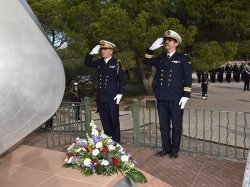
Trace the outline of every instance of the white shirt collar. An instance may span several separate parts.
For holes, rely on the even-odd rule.
[[[112,57],[111,55],[111,57],[104,59],[105,63],[107,63]]]
[[[175,51],[171,53],[167,53],[167,55],[171,56],[170,57],[177,51]]]

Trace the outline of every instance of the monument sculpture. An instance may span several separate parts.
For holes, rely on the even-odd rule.
[[[63,66],[60,59],[41,29],[39,23],[25,0],[0,0],[0,76],[1,74],[0,83],[0,130],[0,155],[6,151],[29,134],[36,129],[53,115],[58,108],[62,100],[65,88],[65,76]]]

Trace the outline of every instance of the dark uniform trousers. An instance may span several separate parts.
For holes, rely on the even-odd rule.
[[[187,56],[175,52],[169,59],[166,53],[160,54],[157,58],[153,58],[154,51],[148,49],[146,52],[145,57],[143,62],[145,65],[154,66],[156,67],[156,87],[155,96],[157,100],[157,106],[159,117],[161,135],[162,141],[162,145],[169,151],[173,153],[178,153],[182,134],[182,122],[183,110],[181,109],[179,104],[181,97],[190,97],[192,80],[191,64]],[[172,122],[172,132],[170,127]]]
[[[73,107],[75,114],[75,118],[76,122],[77,120],[81,120],[80,116],[81,118],[80,108],[81,102],[81,98],[80,91],[78,88],[77,92],[74,88],[71,92],[72,94],[71,99],[71,103],[72,101],[74,105]]]
[[[120,131],[119,112],[119,105],[117,105],[115,100],[108,102],[100,102],[99,105],[99,112],[100,116],[104,131],[105,134],[113,137],[111,138],[117,142],[120,142]]]
[[[208,85],[209,84],[203,84],[201,85],[202,89],[202,97],[206,96],[207,95]]]
[[[217,69],[218,76],[218,80],[219,82],[223,82],[223,81],[224,67],[221,67]]]
[[[216,69],[212,69],[209,71],[210,77],[210,81],[214,83],[215,83],[216,77]]]
[[[208,85],[208,73],[204,72],[202,74],[201,86],[202,88],[202,97],[206,96],[207,95]]]
[[[250,76],[250,71],[246,70],[244,70],[242,74],[243,74],[244,78],[244,91],[248,90],[249,91]]]
[[[182,125],[183,111],[184,110],[180,109],[179,100],[157,100],[157,106],[159,117],[161,135],[162,141],[162,145],[165,146],[167,150],[171,150],[171,152],[176,153],[180,152],[179,151],[182,133]],[[171,125],[170,121],[172,121],[172,135],[171,132]]]
[[[93,55],[88,54],[85,59],[84,64],[97,69],[98,87],[98,92],[97,99],[99,103],[99,112],[103,128],[106,135],[111,136],[113,140],[119,143],[120,141],[120,133],[119,112],[119,107],[114,99],[117,94],[123,94],[125,89],[125,71],[118,59],[112,58],[106,63],[103,58],[101,58],[95,61],[92,61]]]
[[[231,78],[232,68],[228,65],[227,64],[225,68],[226,78],[227,82],[231,82]]]

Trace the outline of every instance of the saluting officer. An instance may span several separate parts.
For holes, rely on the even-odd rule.
[[[182,124],[183,110],[186,103],[190,99],[192,79],[191,64],[187,56],[181,54],[176,52],[177,45],[180,45],[182,40],[178,33],[172,30],[167,30],[163,38],[158,38],[146,52],[145,57],[143,62],[147,65],[156,67],[156,87],[155,96],[157,100],[157,106],[159,117],[161,136],[163,149],[156,155],[163,156],[169,153],[171,158],[177,158],[180,147],[181,138],[182,134]],[[153,58],[154,51],[164,45],[166,50],[166,51],[158,56]],[[170,130],[170,120],[172,123],[172,137]]]
[[[85,65],[90,66],[97,69],[98,85],[98,91],[99,111],[100,117],[105,134],[112,137],[113,140],[119,143],[120,141],[120,133],[119,110],[119,103],[124,93],[125,89],[125,71],[121,63],[121,61],[116,59],[112,57],[113,51],[116,46],[112,43],[108,41],[101,40],[99,45],[95,46],[90,53],[88,53],[84,61]],[[101,52],[101,56],[98,60],[94,61],[92,59],[94,55],[99,53],[99,49]]]

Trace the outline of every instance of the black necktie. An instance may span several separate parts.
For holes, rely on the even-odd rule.
[[[167,57],[170,58],[170,55],[168,53]]]

